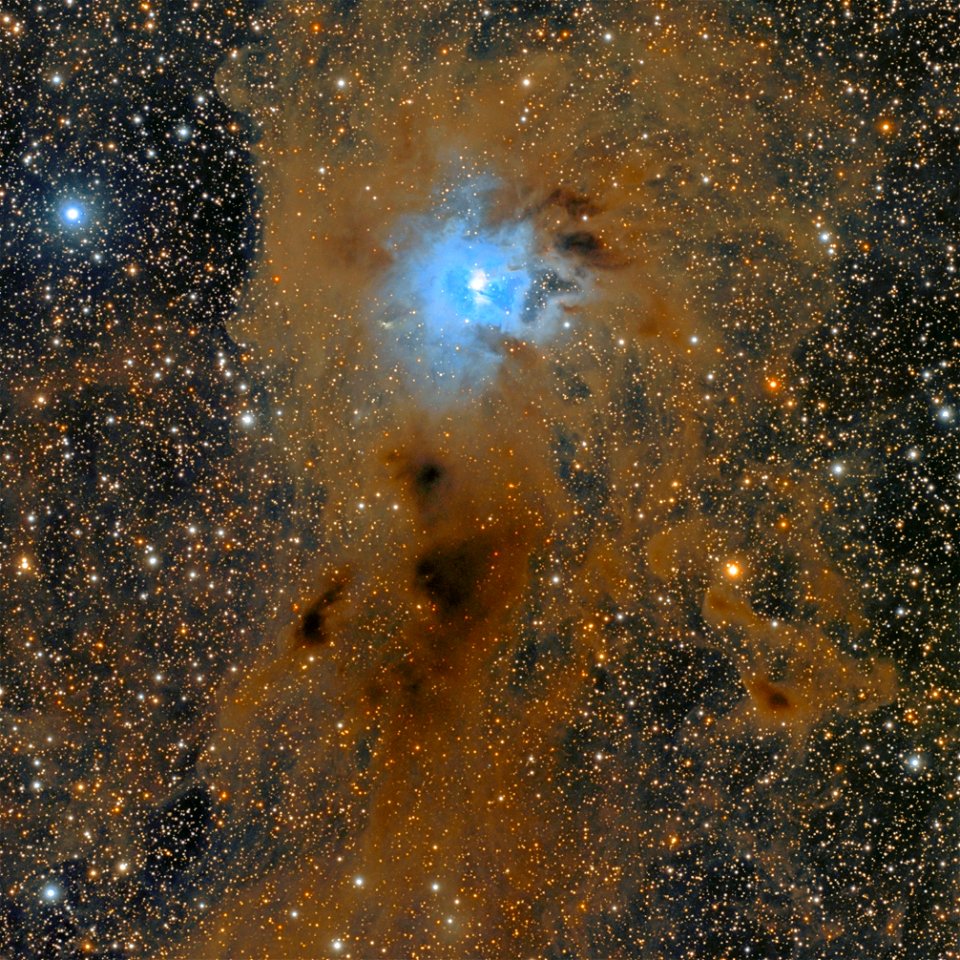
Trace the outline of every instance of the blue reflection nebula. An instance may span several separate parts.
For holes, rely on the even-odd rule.
[[[428,333],[455,348],[462,348],[472,341],[475,327],[484,327],[507,334],[520,335],[526,301],[533,282],[529,264],[530,228],[525,224],[512,225],[494,236],[473,235],[465,223],[454,220],[407,268],[415,272],[414,282],[425,313],[424,321],[428,326]]]
[[[401,362],[416,383],[442,389],[478,386],[495,371],[509,339],[540,343],[556,333],[562,311],[556,308],[579,290],[579,285],[555,255],[538,252],[533,224],[521,218],[492,226],[481,213],[489,185],[454,194],[433,216],[409,219],[392,243],[395,259],[386,281],[386,297],[389,307],[385,325]]]

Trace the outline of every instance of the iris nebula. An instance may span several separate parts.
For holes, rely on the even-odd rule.
[[[408,217],[387,247],[397,258],[384,283],[385,315],[383,326],[412,382],[448,397],[487,383],[511,342],[544,343],[571,326],[568,311],[582,293],[584,280],[574,274],[574,266],[544,244],[529,217],[516,216],[497,222],[490,221],[489,202],[498,184],[483,180],[448,191],[445,200],[429,213]]]

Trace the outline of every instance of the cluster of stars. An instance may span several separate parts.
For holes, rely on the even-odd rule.
[[[957,957],[960,931],[960,769],[956,520],[960,504],[960,285],[956,273],[960,163],[960,17],[948,4],[596,4],[586,0],[294,3],[67,3],[0,13],[0,276],[8,319],[0,334],[0,597],[5,642],[0,661],[0,954],[12,957],[678,957]]]

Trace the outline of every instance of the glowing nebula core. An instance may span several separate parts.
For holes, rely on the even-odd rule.
[[[547,246],[540,244],[532,223],[524,218],[491,224],[485,214],[485,196],[491,188],[489,184],[480,189],[458,191],[432,215],[408,219],[390,245],[395,261],[386,281],[388,310],[384,326],[399,360],[414,381],[432,389],[469,388],[479,385],[492,375],[503,356],[504,345],[517,340],[541,345],[563,329],[564,307],[584,292],[584,279]]]

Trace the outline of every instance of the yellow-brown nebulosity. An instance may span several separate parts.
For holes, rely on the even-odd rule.
[[[335,19],[325,6],[271,9],[276,47],[263,55],[260,89],[238,72],[250,53],[224,65],[220,87],[263,121],[264,251],[237,329],[294,371],[299,407],[287,441],[291,462],[320,476],[328,495],[315,583],[303,586],[283,644],[229,696],[210,763],[210,777],[230,784],[236,821],[268,817],[286,856],[206,923],[203,956],[310,953],[348,942],[357,951],[448,956],[542,951],[557,928],[586,952],[587,917],[636,896],[658,917],[655,875],[678,815],[640,799],[661,774],[652,736],[629,731],[624,710],[601,717],[619,751],[595,751],[590,801],[568,787],[572,729],[591,716],[596,677],[693,647],[720,650],[737,671],[746,698],[719,721],[705,714],[698,748],[705,760],[678,775],[682,811],[723,810],[734,801],[709,770],[742,739],[778,733],[800,763],[808,734],[819,722],[884,703],[896,694],[891,667],[844,653],[825,629],[833,620],[863,630],[854,590],[827,556],[821,530],[827,484],[778,447],[754,452],[755,422],[787,423],[799,413],[790,355],[823,316],[832,296],[818,219],[823,215],[785,184],[817,167],[801,143],[811,126],[841,136],[846,123],[825,82],[794,75],[762,32],[733,26],[710,5],[649,17],[624,4],[621,41],[592,66],[576,36],[538,46],[516,63],[471,58],[460,41],[431,53],[395,4],[364,5],[352,35],[370,51],[361,64],[314,25]],[[590,285],[563,332],[547,345],[504,339],[498,371],[482,386],[440,403],[423,395],[391,354],[384,280],[405,255],[389,243],[402,217],[430,217],[440,193],[478,176],[498,182],[486,216],[493,225],[522,217],[543,249],[572,263]],[[797,618],[774,625],[749,596],[774,558],[796,565]],[[820,201],[839,218],[870,173],[869,153],[845,163],[842,181],[823,172]],[[458,892],[454,922],[447,925],[430,892],[434,881]],[[547,650],[518,693],[514,665],[529,646]],[[718,827],[746,849],[754,840],[720,818]],[[320,44],[330,44],[326,71],[307,70]],[[786,908],[766,920],[779,930],[795,922]],[[618,626],[618,616],[650,624],[645,633]],[[270,810],[262,796],[281,792],[284,809]],[[297,902],[296,924],[277,910]],[[800,869],[783,850],[782,873]]]
[[[897,690],[896,675],[892,664],[886,661],[863,661],[841,651],[817,625],[807,624],[799,626],[759,616],[734,587],[718,581],[708,588],[703,603],[704,620],[713,630],[721,645],[735,661],[750,699],[752,719],[761,729],[785,729],[795,747],[802,748],[807,735],[813,727],[839,712],[868,711],[895,698]],[[785,663],[782,677],[772,680],[775,663]]]

